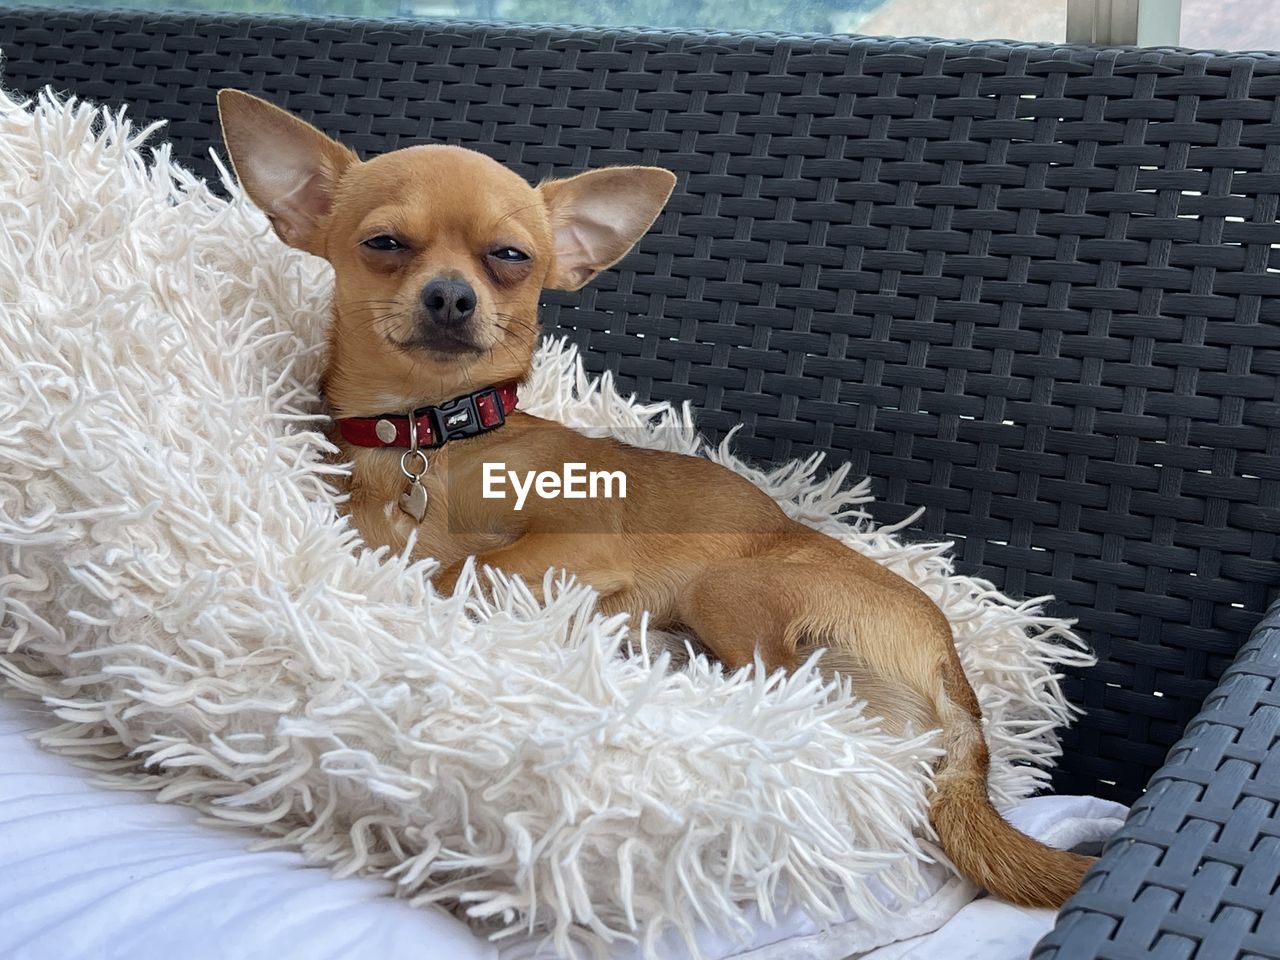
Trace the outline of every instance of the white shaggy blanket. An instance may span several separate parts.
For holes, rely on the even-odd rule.
[[[436,597],[426,583],[432,565],[364,549],[337,512],[316,398],[330,277],[326,264],[283,247],[244,200],[222,201],[160,153],[149,167],[127,122],[80,104],[21,104],[0,95],[0,672],[7,683],[56,706],[63,723],[44,743],[94,762],[108,779],[255,829],[341,871],[386,874],[416,903],[443,902],[497,936],[545,929],[563,953],[625,939],[652,946],[664,932],[740,926],[747,906],[765,915],[797,905],[819,920],[884,912],[885,892],[911,898],[928,844],[929,739],[894,740],[859,710],[855,691],[825,685],[811,663],[787,678],[724,673],[701,658],[671,670],[664,656],[619,657],[624,642],[650,643],[641,626],[594,615],[591,591],[563,583],[544,606],[518,584],[501,584],[494,599]],[[1067,625],[974,579],[954,575],[943,545],[906,545],[859,513],[867,486],[814,478],[814,461],[755,474],[723,448],[702,450],[686,411],[636,404],[584,376],[573,351],[555,342],[544,347],[521,406],[580,428],[713,457],[757,481],[791,513],[918,582],[951,618],[964,661],[990,720],[994,798],[1004,805],[1040,787],[1068,712],[1056,681],[1059,664],[1088,662]]]

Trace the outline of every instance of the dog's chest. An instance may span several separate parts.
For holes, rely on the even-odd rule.
[[[446,447],[429,455],[427,471],[419,478],[426,495],[426,512],[420,523],[402,506],[402,498],[411,491],[411,481],[400,468],[400,451],[380,450],[362,450],[354,452],[347,510],[368,547],[387,546],[398,552],[405,548],[416,529],[414,557],[434,557],[445,567],[470,555],[488,552],[507,545],[516,538],[498,531],[478,517],[470,506],[472,499],[462,487],[453,452]]]

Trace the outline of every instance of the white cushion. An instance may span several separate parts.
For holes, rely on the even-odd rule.
[[[247,849],[257,836],[202,819],[190,808],[154,802],[149,793],[131,793],[98,785],[66,759],[40,750],[28,735],[50,722],[45,710],[0,698],[0,934],[0,956],[10,960],[167,960],[178,957],[188,960],[328,960],[497,960],[500,951],[453,917],[392,899],[390,883],[368,879],[336,879],[326,868],[306,866],[297,853]],[[771,927],[750,909],[753,934],[742,939],[701,931],[697,939],[709,960],[834,960],[895,937],[908,938],[865,955],[870,960],[1020,960],[1053,923],[1053,911],[1020,909],[982,897],[955,913],[973,894],[971,886],[938,870],[929,885],[932,895],[905,913],[885,920],[889,932],[852,920],[823,931],[797,910],[785,911]],[[1124,807],[1092,798],[1042,797],[1021,802],[1010,814],[1020,828],[1059,847],[1101,841],[1121,823]],[[501,960],[549,960],[556,952],[540,936],[505,942]],[[672,960],[686,953],[672,930],[661,947]],[[639,955],[634,948],[620,945],[610,956],[623,960]]]
[[[258,835],[203,821],[194,809],[155,802],[149,793],[133,793],[99,786],[66,759],[42,751],[28,736],[48,719],[43,710],[0,699],[0,955],[8,960],[151,960],[257,960],[390,960],[494,960],[498,951],[456,918],[439,911],[413,908],[390,897],[392,884],[374,879],[336,879],[327,868],[306,866],[298,853],[248,850]]]

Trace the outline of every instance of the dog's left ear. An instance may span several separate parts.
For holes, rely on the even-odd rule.
[[[650,227],[670,195],[677,179],[670,171],[655,167],[624,166],[591,171],[566,179],[543,182],[538,188],[547,208],[553,233],[555,261],[545,284],[549,289],[575,290],[583,286],[595,275],[620,260]]]

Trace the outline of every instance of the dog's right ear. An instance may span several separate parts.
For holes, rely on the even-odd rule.
[[[222,89],[217,99],[224,140],[237,178],[249,197],[268,217],[278,236],[287,244],[322,257],[324,253],[323,223],[331,208],[334,190],[343,172],[358,160],[353,152],[300,119],[259,98],[237,90]]]

